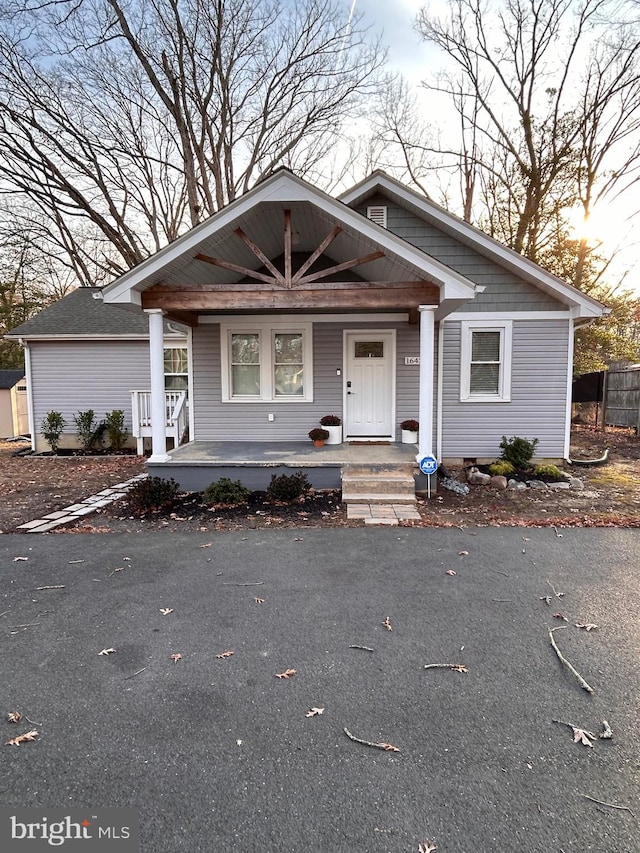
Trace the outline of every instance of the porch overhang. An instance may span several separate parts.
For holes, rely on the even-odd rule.
[[[437,305],[437,320],[474,298],[477,289],[470,280],[405,241],[401,238],[286,171],[282,170],[104,289],[104,300],[139,310],[162,310],[167,316],[192,326],[197,325],[199,315],[214,313],[312,311],[403,311],[415,314],[420,305]]]

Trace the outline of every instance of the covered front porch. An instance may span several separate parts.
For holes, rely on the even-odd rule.
[[[419,471],[416,461],[417,446],[397,443],[381,444],[361,444],[347,443],[314,447],[311,442],[207,441],[192,441],[169,452],[165,461],[157,462],[149,459],[148,467],[150,476],[173,477],[184,490],[199,491],[222,477],[242,481],[245,486],[254,490],[263,490],[269,485],[272,475],[291,474],[300,471],[306,474],[313,487],[319,489],[338,489],[342,487],[342,479],[344,471],[355,468],[365,468],[385,474],[389,480],[397,471],[410,471],[415,481],[415,489],[427,490],[427,480]]]

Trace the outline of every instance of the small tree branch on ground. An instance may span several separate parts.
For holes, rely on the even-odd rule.
[[[429,669],[440,668],[449,669],[453,671],[464,673],[468,672],[466,665],[462,664],[437,663],[433,664],[424,665],[424,669]]]
[[[400,752],[399,748],[385,742],[373,742],[356,737],[344,726],[344,733],[353,741],[360,744],[375,748],[381,749],[387,751]]]
[[[559,626],[549,630],[549,635],[551,644],[559,659],[572,673],[577,679],[581,687],[589,693],[593,694],[594,690],[573,666],[564,656],[559,649],[555,641],[553,634],[555,631],[564,629],[567,626]]]
[[[629,812],[634,818],[635,816],[634,812],[628,807],[606,802],[600,800],[590,796],[591,795],[581,794],[584,798],[600,805],[603,806],[615,809]]]
[[[360,645],[350,645],[349,648],[354,649],[369,651],[370,652],[374,652],[374,649],[366,646]]]

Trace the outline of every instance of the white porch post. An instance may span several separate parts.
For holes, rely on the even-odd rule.
[[[168,461],[170,458],[166,451],[166,422],[164,376],[163,321],[163,313],[161,309],[150,309],[144,312],[148,314],[149,326],[150,369],[151,383],[151,416],[152,438],[152,454],[148,462],[156,463]]]
[[[433,446],[434,362],[434,334],[435,326],[434,315],[437,306],[429,305],[419,305],[420,327],[420,362],[419,385],[419,456],[422,457],[432,454]]]

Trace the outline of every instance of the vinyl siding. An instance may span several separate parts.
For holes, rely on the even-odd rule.
[[[527,283],[489,259],[405,209],[389,202],[383,195],[376,195],[367,201],[367,205],[387,205],[387,228],[421,250],[465,276],[478,285],[486,286],[485,292],[478,295],[458,311],[525,311],[564,310],[565,306],[531,284]],[[366,217],[366,205],[358,210]]]
[[[530,439],[539,438],[536,457],[562,458],[564,450],[568,360],[569,320],[533,320],[513,322],[512,379],[511,403],[459,403],[461,325],[457,322],[446,322],[444,338],[443,411],[443,458],[496,458],[500,453],[499,444],[503,435]]]
[[[94,410],[97,420],[102,419],[106,412],[121,408],[125,414],[125,424],[130,433],[132,424],[130,390],[150,388],[149,350],[147,341],[35,342],[30,343],[31,357],[33,400],[36,438],[36,448],[39,452],[50,448],[39,433],[42,420],[49,410],[60,411],[67,422],[61,447],[71,446],[76,444],[76,430],[73,418],[79,411]]]
[[[419,366],[404,366],[405,355],[419,355],[419,331],[417,326],[404,323],[379,323],[366,321],[358,322],[348,323],[313,323],[313,339],[314,401],[305,403],[270,402],[256,403],[223,403],[221,385],[220,324],[203,325],[193,330],[194,389],[192,396],[196,440],[240,440],[295,441],[308,440],[308,432],[326,414],[343,415],[343,376],[336,376],[336,370],[343,371],[343,329],[396,329],[396,421],[417,416]],[[268,413],[274,413],[274,422],[268,421]]]

